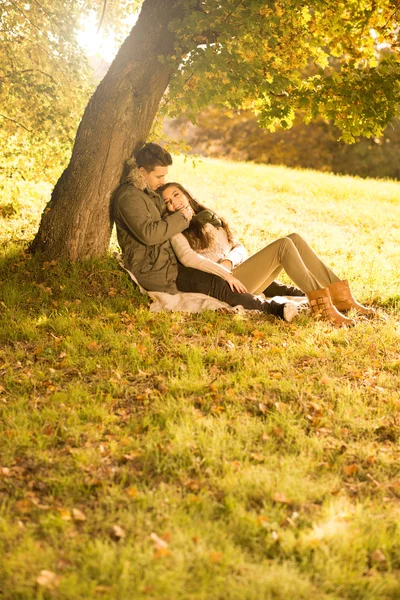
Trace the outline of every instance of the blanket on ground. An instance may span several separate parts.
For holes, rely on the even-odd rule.
[[[226,303],[207,295],[198,293],[184,293],[170,294],[162,292],[148,291],[141,286],[132,272],[125,267],[121,255],[114,254],[119,264],[128,274],[131,279],[143,294],[149,296],[152,301],[150,308],[150,312],[171,311],[194,313],[199,313],[208,310],[219,310],[223,309],[235,313],[244,313],[249,312],[242,306],[232,307]],[[291,297],[290,300],[300,303],[304,303],[304,297]],[[283,302],[288,301],[286,297],[277,296],[273,299],[278,302]],[[261,294],[259,297],[265,299],[265,296]]]

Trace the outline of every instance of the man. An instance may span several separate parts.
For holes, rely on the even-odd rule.
[[[191,207],[169,214],[164,202],[157,193],[157,189],[165,183],[165,177],[172,162],[172,156],[159,145],[147,142],[136,155],[136,167],[126,182],[120,186],[115,198],[114,213],[118,239],[126,268],[134,274],[138,281],[145,289],[170,293],[185,292],[194,292],[206,294],[227,303],[232,306],[241,305],[250,310],[258,310],[291,321],[298,309],[290,306],[294,303],[281,304],[273,302],[266,302],[246,292],[244,286],[239,282],[242,292],[233,291],[225,280],[215,275],[183,266],[177,260],[169,240],[174,235],[186,229],[192,217]],[[138,182],[138,174],[142,180]]]
[[[136,157],[137,169],[133,169],[130,177],[118,190],[115,201],[114,212],[118,241],[123,253],[124,264],[135,276],[142,287],[149,290],[177,293],[176,280],[178,272],[177,261],[169,240],[173,235],[186,229],[191,218],[190,211],[184,210],[171,214],[167,212],[164,202],[156,192],[157,188],[165,183],[165,177],[172,162],[172,156],[158,144],[148,143],[138,153]],[[142,182],[138,181],[137,175],[142,176]]]

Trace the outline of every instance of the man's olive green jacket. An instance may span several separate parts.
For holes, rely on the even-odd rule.
[[[117,192],[114,204],[114,218],[116,225],[118,241],[121,248],[125,267],[132,272],[143,287],[148,290],[176,293],[177,260],[169,240],[174,235],[181,232],[188,227],[188,220],[179,212],[169,214],[161,197],[150,189],[141,190],[130,183],[124,183]]]

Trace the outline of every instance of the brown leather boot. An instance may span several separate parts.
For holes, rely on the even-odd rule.
[[[348,318],[341,314],[333,305],[329,290],[328,288],[324,288],[307,293],[308,300],[309,300],[313,316],[319,318],[330,321],[337,326],[351,326],[355,324],[354,320]]]
[[[347,280],[342,280],[342,281],[331,284],[327,286],[331,296],[333,304],[339,311],[346,311],[354,309],[360,314],[371,317],[375,315],[375,310],[371,308],[362,305],[356,301],[352,294]]]

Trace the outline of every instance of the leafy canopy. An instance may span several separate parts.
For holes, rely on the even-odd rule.
[[[194,119],[200,109],[211,104],[237,109],[249,109],[257,114],[261,125],[273,129],[278,122],[285,128],[291,127],[297,110],[301,110],[307,120],[320,116],[333,122],[340,130],[345,141],[352,142],[357,135],[371,136],[381,134],[386,125],[398,112],[400,91],[399,32],[396,16],[399,9],[398,1],[382,0],[281,0],[267,2],[258,0],[205,0],[200,2],[201,10],[192,10],[185,19],[171,23],[177,34],[175,60],[180,64],[170,86],[167,108],[170,113],[178,116],[184,108]]]
[[[103,4],[96,0],[2,0],[0,7],[0,142],[2,149],[1,165],[9,173],[21,172],[31,178],[42,178],[44,174],[53,179],[58,176],[70,151],[84,108],[94,87],[87,59],[77,40],[77,33],[82,27],[84,22],[94,13],[102,28],[109,31],[112,26],[121,35],[125,34],[123,21],[127,14],[135,9],[138,2],[131,0],[110,3],[102,20]]]
[[[351,142],[358,135],[378,135],[397,114],[400,91],[398,4],[397,0],[297,0],[181,0],[186,17],[170,22],[176,36],[174,55],[158,59],[173,62],[176,69],[160,113],[175,116],[187,111],[193,119],[201,108],[211,104],[254,111],[262,126],[272,128],[278,123],[289,128],[298,110],[309,120],[318,116],[332,121],[341,130],[344,141]],[[94,13],[105,34],[110,31],[120,43],[128,32],[126,18],[142,4],[139,0],[3,0],[0,7],[0,142],[2,149],[1,166],[10,174],[18,171],[31,178],[57,178],[67,159],[80,119],[93,87],[86,57],[75,36],[83,21]]]

